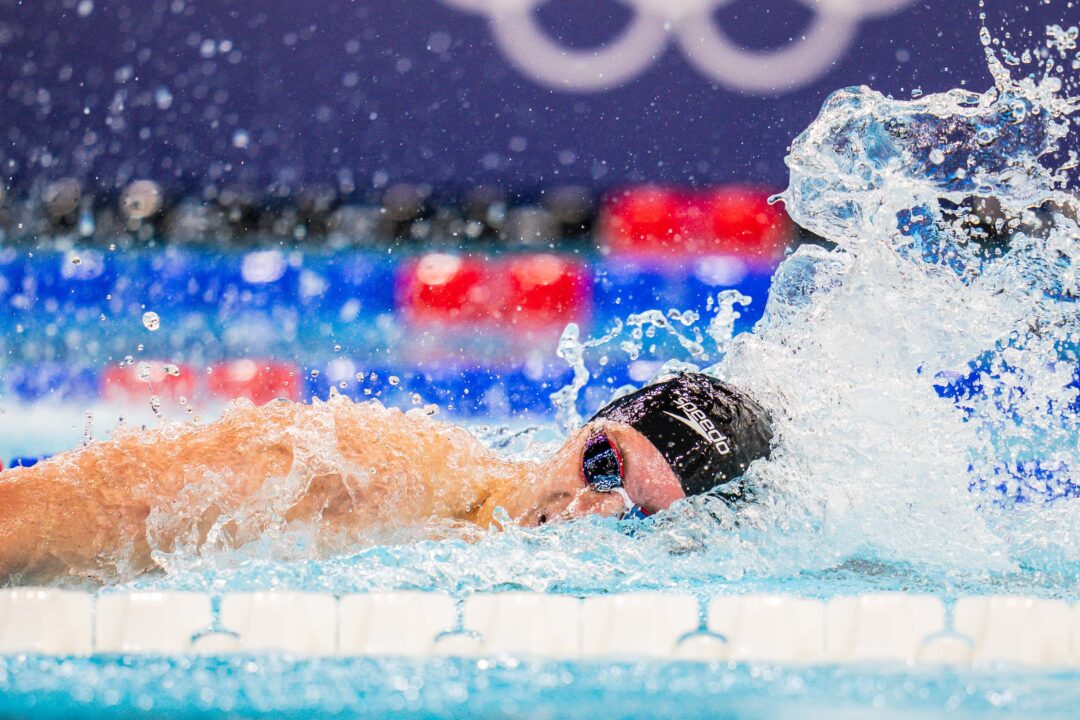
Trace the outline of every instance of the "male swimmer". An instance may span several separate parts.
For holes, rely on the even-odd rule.
[[[111,440],[92,443],[29,467],[0,472],[0,578],[21,582],[71,574],[103,578],[127,576],[156,566],[150,549],[168,552],[182,545],[197,548],[207,543],[237,547],[273,528],[302,522],[329,536],[388,531],[406,526],[491,525],[496,508],[503,507],[515,522],[530,527],[592,514],[637,518],[664,510],[680,498],[714,492],[737,502],[740,492],[731,485],[754,460],[770,454],[771,431],[764,411],[742,391],[703,374],[682,374],[616,400],[599,411],[545,463],[521,462],[501,458],[461,427],[382,406],[376,402],[352,403],[343,397],[317,406],[280,401],[260,407],[238,403],[212,425],[172,424],[155,429],[118,431]]]

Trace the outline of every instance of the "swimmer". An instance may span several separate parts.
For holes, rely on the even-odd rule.
[[[468,430],[423,415],[385,408],[377,402],[354,403],[342,397],[309,406],[282,400],[259,407],[243,402],[230,406],[220,420],[209,425],[168,424],[156,429],[119,430],[111,440],[90,443],[27,468],[14,468],[0,473],[0,577],[10,582],[37,582],[67,574],[104,579],[126,577],[157,566],[151,549],[168,552],[180,547],[239,547],[271,529],[307,522],[322,537],[374,537],[406,527],[489,527],[496,523],[496,509],[501,507],[520,526],[537,526],[593,514],[615,517],[640,517],[665,510],[681,498],[714,491],[737,503],[740,494],[730,486],[755,459],[769,455],[771,432],[764,411],[743,392],[704,374],[683,374],[622,397],[600,410],[545,463],[512,461],[483,446]]]

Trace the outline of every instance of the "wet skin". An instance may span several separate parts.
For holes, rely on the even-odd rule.
[[[670,468],[650,442],[630,427],[608,422],[593,423],[573,433],[553,456],[543,463],[510,461],[485,447],[466,429],[422,415],[339,398],[311,406],[281,401],[258,407],[243,402],[230,407],[219,421],[206,425],[170,424],[154,428],[118,431],[113,438],[63,453],[33,467],[0,472],[0,578],[10,582],[38,582],[73,573],[105,581],[127,578],[157,566],[152,553],[237,547],[288,526],[305,525],[323,553],[350,547],[350,543],[390,541],[404,528],[425,529],[435,536],[448,530],[491,527],[500,506],[520,525],[533,526],[595,514],[614,517],[625,509],[619,494],[596,492],[585,483],[581,463],[585,441],[601,428],[622,452],[628,496],[651,513],[664,509],[684,494]]]

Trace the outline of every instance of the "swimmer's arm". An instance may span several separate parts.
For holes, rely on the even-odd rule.
[[[193,473],[215,472],[229,478],[235,492],[242,497],[261,484],[260,480],[288,469],[292,451],[273,431],[295,420],[295,408],[274,405],[239,408],[214,424],[121,433],[119,437],[62,453],[28,468],[15,468],[0,473],[0,577],[22,581],[41,580],[71,571],[96,575],[131,574],[152,566],[145,524],[152,507],[173,502]]]
[[[275,479],[298,473],[308,482],[285,519],[321,517],[324,522],[358,530],[384,523],[409,524],[439,518],[489,524],[491,514],[486,510],[493,483],[520,487],[515,466],[497,459],[466,431],[430,420],[404,418],[400,412],[342,403],[331,414],[301,404],[278,402],[259,407],[233,406],[220,421],[204,426],[186,425],[120,433],[118,437],[63,453],[29,468],[18,468],[0,473],[0,579],[39,580],[70,572],[111,577],[128,576],[153,566],[146,524],[152,509],[168,510],[172,503],[185,504],[180,495],[210,475],[228,480],[230,496],[226,500],[235,508]],[[201,542],[221,511],[213,504],[197,518]],[[174,539],[167,535],[186,529],[181,525],[174,531],[155,528],[154,546],[167,548]],[[251,538],[236,537],[235,544]]]

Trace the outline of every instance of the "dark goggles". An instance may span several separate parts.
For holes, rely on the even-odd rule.
[[[619,519],[640,518],[649,515],[630,499],[624,487],[624,479],[622,458],[618,449],[605,433],[599,431],[590,436],[585,445],[582,462],[583,475],[587,483],[598,492],[616,492],[623,500],[625,508]]]

